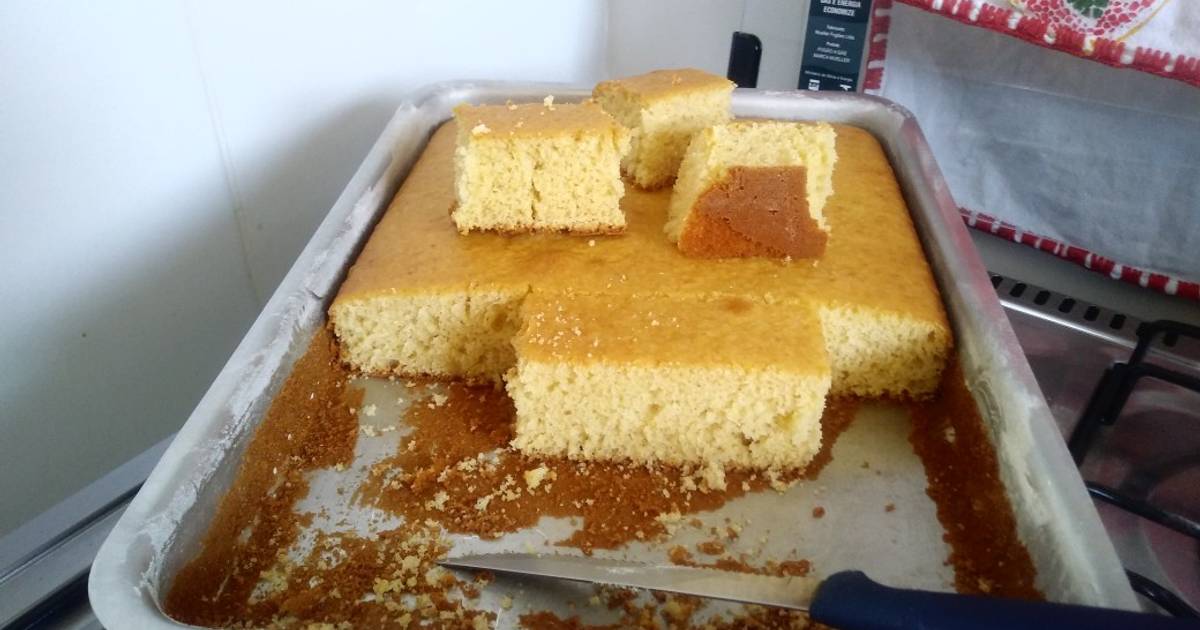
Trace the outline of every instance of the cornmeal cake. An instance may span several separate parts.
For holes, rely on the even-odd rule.
[[[777,121],[739,121],[707,128],[694,136],[684,157],[673,193],[665,229],[669,237],[685,255],[714,258],[758,256],[782,258],[820,258],[825,252],[829,228],[822,209],[833,191],[832,176],[836,160],[835,133],[831,125]]]
[[[623,171],[641,188],[651,189],[669,185],[675,177],[691,136],[705,127],[726,122],[730,119],[730,96],[735,84],[724,78],[694,69],[658,70],[634,77],[603,82],[596,86],[592,94],[603,108],[632,132],[631,149],[622,162]]]
[[[454,163],[456,200],[451,216],[459,231],[490,230],[510,233],[542,230],[593,233],[620,232],[627,223],[618,203],[624,193],[619,164],[629,145],[629,133],[595,103],[555,104],[550,96],[543,103],[518,105],[462,106],[455,109],[458,132]]]
[[[518,411],[514,445],[523,452],[580,459],[627,459],[635,462],[702,463],[723,467],[801,468],[811,460],[821,445],[820,421],[831,375],[818,319],[808,308],[753,302],[736,296],[709,300],[533,292],[525,300],[520,313],[524,325],[514,342],[518,363],[507,379],[507,389]]]
[[[662,234],[671,192],[630,188],[620,202],[629,224],[624,235],[578,238],[542,233],[507,236],[488,232],[459,233],[445,212],[454,199],[455,124],[449,123],[437,130],[372,234],[330,308],[330,319],[345,359],[354,368],[375,375],[420,374],[500,380],[531,351],[518,332],[527,324],[521,308],[527,300],[571,295],[705,305],[735,298],[756,305],[739,319],[749,330],[784,329],[793,318],[817,318],[808,340],[825,345],[833,395],[924,397],[934,392],[953,341],[939,294],[889,162],[875,138],[861,129],[835,124],[838,165],[823,213],[831,232],[820,265],[765,258],[722,260],[686,257]],[[604,390],[592,390],[576,403],[575,409],[604,407]],[[778,360],[747,353],[764,375]],[[528,427],[538,426],[527,410],[520,419]],[[709,344],[696,343],[691,351],[704,353]],[[775,343],[783,352],[799,342]],[[523,405],[552,405],[527,398]],[[754,344],[754,335],[745,335],[741,343]]]

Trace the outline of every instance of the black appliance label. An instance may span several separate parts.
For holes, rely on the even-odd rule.
[[[859,74],[866,42],[871,0],[811,0],[798,88],[805,90],[836,90],[853,91],[858,87]]]

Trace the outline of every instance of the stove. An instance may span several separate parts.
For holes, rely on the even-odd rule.
[[[1137,592],[1148,600],[1147,607],[1182,616],[1195,616],[1200,599],[1200,327],[1168,320],[1149,322],[1025,282],[992,273],[991,278],[1053,414],[1097,505],[1100,515]]]
[[[1146,609],[1181,616],[1195,616],[1200,603],[1200,307],[1113,281],[1045,254],[986,234],[971,233],[1042,390],[1096,502],[1101,518]],[[87,603],[86,583],[90,560],[169,443],[170,437],[0,541],[0,628],[56,627],[100,628]],[[1155,325],[1157,318],[1174,318],[1184,323]]]

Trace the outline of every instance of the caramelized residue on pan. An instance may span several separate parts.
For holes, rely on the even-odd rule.
[[[636,593],[629,589],[602,587],[600,596],[592,598],[591,607],[602,606],[619,614],[619,620],[611,624],[586,624],[576,615],[566,619],[545,611],[522,614],[519,618],[521,627],[533,630],[608,630],[622,628],[634,628],[648,630],[677,629],[696,627],[693,617],[703,601],[694,597],[653,592],[654,601],[640,604],[635,601]],[[754,606],[747,606],[745,613],[728,619],[722,618],[706,620],[701,627],[707,630],[763,629],[823,630],[828,627],[808,619],[806,613]]]
[[[439,405],[418,403],[409,407],[404,421],[413,431],[401,441],[396,455],[377,464],[359,496],[362,502],[409,518],[438,520],[448,531],[491,538],[533,525],[543,516],[582,518],[582,525],[573,535],[558,544],[591,550],[616,548],[630,541],[657,539],[680,514],[714,510],[733,498],[774,486],[780,487],[802,478],[814,478],[831,459],[831,447],[855,415],[856,402],[831,399],[822,420],[824,436],[821,452],[806,469],[776,475],[728,470],[724,489],[709,489],[701,472],[676,467],[529,458],[509,447],[515,415],[510,398],[493,387],[449,383]]]
[[[316,623],[339,627],[490,627],[495,615],[471,609],[490,575],[465,583],[435,564],[447,551],[446,531],[492,538],[535,524],[542,515],[573,519],[578,529],[559,544],[584,550],[616,548],[635,540],[661,540],[681,526],[704,527],[689,514],[716,509],[733,498],[816,476],[831,459],[832,445],[856,414],[857,401],[829,400],[823,420],[823,448],[808,468],[782,475],[726,470],[723,480],[686,468],[528,458],[509,448],[514,416],[511,401],[498,388],[453,383],[410,405],[403,420],[412,430],[400,440],[396,452],[372,468],[354,500],[403,517],[403,525],[369,539],[349,534],[318,533],[303,557],[289,556],[312,515],[297,514],[294,507],[308,492],[308,472],[351,462],[359,428],[356,413],[363,396],[339,362],[331,335],[322,331],[295,367],[248,446],[234,484],[220,506],[198,556],[181,569],[163,602],[166,612],[179,621],[207,626],[294,627]],[[957,365],[948,368],[939,397],[929,403],[912,403],[912,445],[925,464],[929,488],[950,545],[958,590],[1037,599],[1032,561],[1016,536],[1015,521],[999,478],[997,459]],[[620,620],[610,626],[586,626],[576,617],[565,619],[547,611],[519,614],[521,624],[530,628],[691,627],[700,599],[656,594],[652,600],[625,589],[602,589],[591,605],[606,605]],[[724,545],[738,538],[739,525],[727,521],[722,527],[708,527],[707,538],[694,549],[705,561],[681,546],[667,554],[673,563],[770,575],[807,575],[812,567],[804,558],[774,559],[754,567],[748,554],[729,555]],[[705,619],[704,627],[814,628],[803,614],[751,607],[740,617]]]
[[[462,582],[435,564],[448,550],[443,531],[494,537],[534,524],[542,515],[579,519],[580,528],[560,544],[585,550],[618,547],[630,541],[656,538],[687,524],[681,515],[714,509],[745,493],[781,488],[800,479],[815,478],[831,460],[832,445],[856,414],[856,400],[830,400],[823,420],[824,447],[807,469],[777,474],[727,471],[723,490],[709,487],[715,480],[696,470],[615,463],[586,463],[528,458],[507,447],[512,437],[513,409],[510,400],[495,387],[448,383],[443,391],[410,404],[404,419],[412,431],[401,440],[395,454],[374,468],[356,499],[404,517],[404,525],[369,539],[345,533],[318,532],[303,558],[290,556],[314,515],[295,513],[295,505],[308,494],[308,472],[350,464],[359,430],[357,415],[364,393],[350,385],[352,375],[341,366],[332,336],[322,330],[292,371],[246,449],[236,480],[222,501],[198,555],[178,572],[164,601],[165,612],[178,621],[199,625],[237,627],[302,627],[314,623],[343,627],[490,627],[495,616],[471,608],[490,576],[480,574],[474,582]],[[687,627],[698,600],[660,596],[652,603],[634,603],[634,592],[608,588],[611,608],[622,611],[619,627]],[[808,568],[805,560],[771,561],[760,568],[726,555],[712,566],[745,572],[793,575]],[[521,617],[534,627],[577,627],[548,613]],[[711,529],[711,535],[736,539],[735,523]],[[774,619],[773,614],[754,610],[747,619]]]
[[[247,603],[262,574],[273,566],[277,554],[295,542],[304,520],[292,510],[293,505],[308,493],[307,471],[351,462],[358,433],[358,422],[354,414],[362,402],[363,391],[348,385],[350,374],[342,368],[333,336],[322,328],[303,357],[299,358],[244,452],[235,483],[223,499],[203,541],[202,552],[180,570],[164,600],[165,611],[175,619],[199,625],[229,625],[236,620],[267,619],[276,611],[277,602]]]
[[[955,587],[959,592],[1028,599],[1042,599],[1043,595],[1033,586],[1036,573],[1029,553],[1018,538],[1015,517],[1000,477],[998,460],[987,430],[964,380],[957,359],[953,359],[945,371],[938,394],[932,401],[911,405],[913,425],[910,439],[915,451],[924,463],[928,484],[927,492],[937,506],[938,517],[946,532],[944,536],[951,549],[949,560],[955,571]]]

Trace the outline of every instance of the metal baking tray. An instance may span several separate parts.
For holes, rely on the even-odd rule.
[[[459,82],[436,85],[413,94],[400,107],[305,249],[101,548],[91,571],[89,593],[96,615],[108,627],[161,628],[179,626],[162,612],[160,604],[178,569],[196,554],[211,517],[236,473],[246,444],[291,368],[325,320],[325,312],[352,262],[433,132],[460,102],[540,101],[547,93],[566,101],[587,97],[589,91],[560,85]],[[953,325],[962,371],[991,435],[1021,537],[1036,564],[1038,586],[1049,599],[1136,610],[1137,601],[967,233],[916,120],[904,109],[881,98],[850,94],[736,90],[732,105],[737,116],[836,121],[864,127],[881,141],[897,174]],[[834,459],[816,482],[797,484],[782,499],[773,492],[744,496],[703,517],[713,523],[730,514],[750,521],[741,538],[765,542],[767,555],[798,550],[822,574],[855,567],[890,585],[952,590],[953,576],[933,503],[926,495],[924,470],[907,442],[908,423],[899,407],[867,404],[834,449]],[[333,499],[339,486],[355,488],[365,467],[395,448],[400,431],[360,438],[354,464],[344,476],[316,470],[311,493],[297,509],[327,508],[331,523],[346,515],[361,534],[379,526],[378,515]],[[584,585],[524,584],[499,580],[471,605],[496,612],[498,626],[512,626],[521,612],[550,609],[566,615],[587,613],[586,606],[567,610],[566,601],[587,601]],[[486,544],[489,549],[525,550],[570,531],[568,522],[544,520],[537,526]],[[368,404],[378,404],[381,418],[401,413],[385,379],[362,379]],[[604,556],[665,559],[665,546],[638,542]],[[456,551],[469,552],[482,544],[472,537],[453,538]],[[809,517],[815,505],[834,507],[819,521]],[[518,603],[509,610],[498,605],[502,595],[514,595]],[[900,506],[894,517],[880,518],[884,503]],[[693,543],[684,529],[668,545]],[[859,465],[869,460],[873,475]]]

